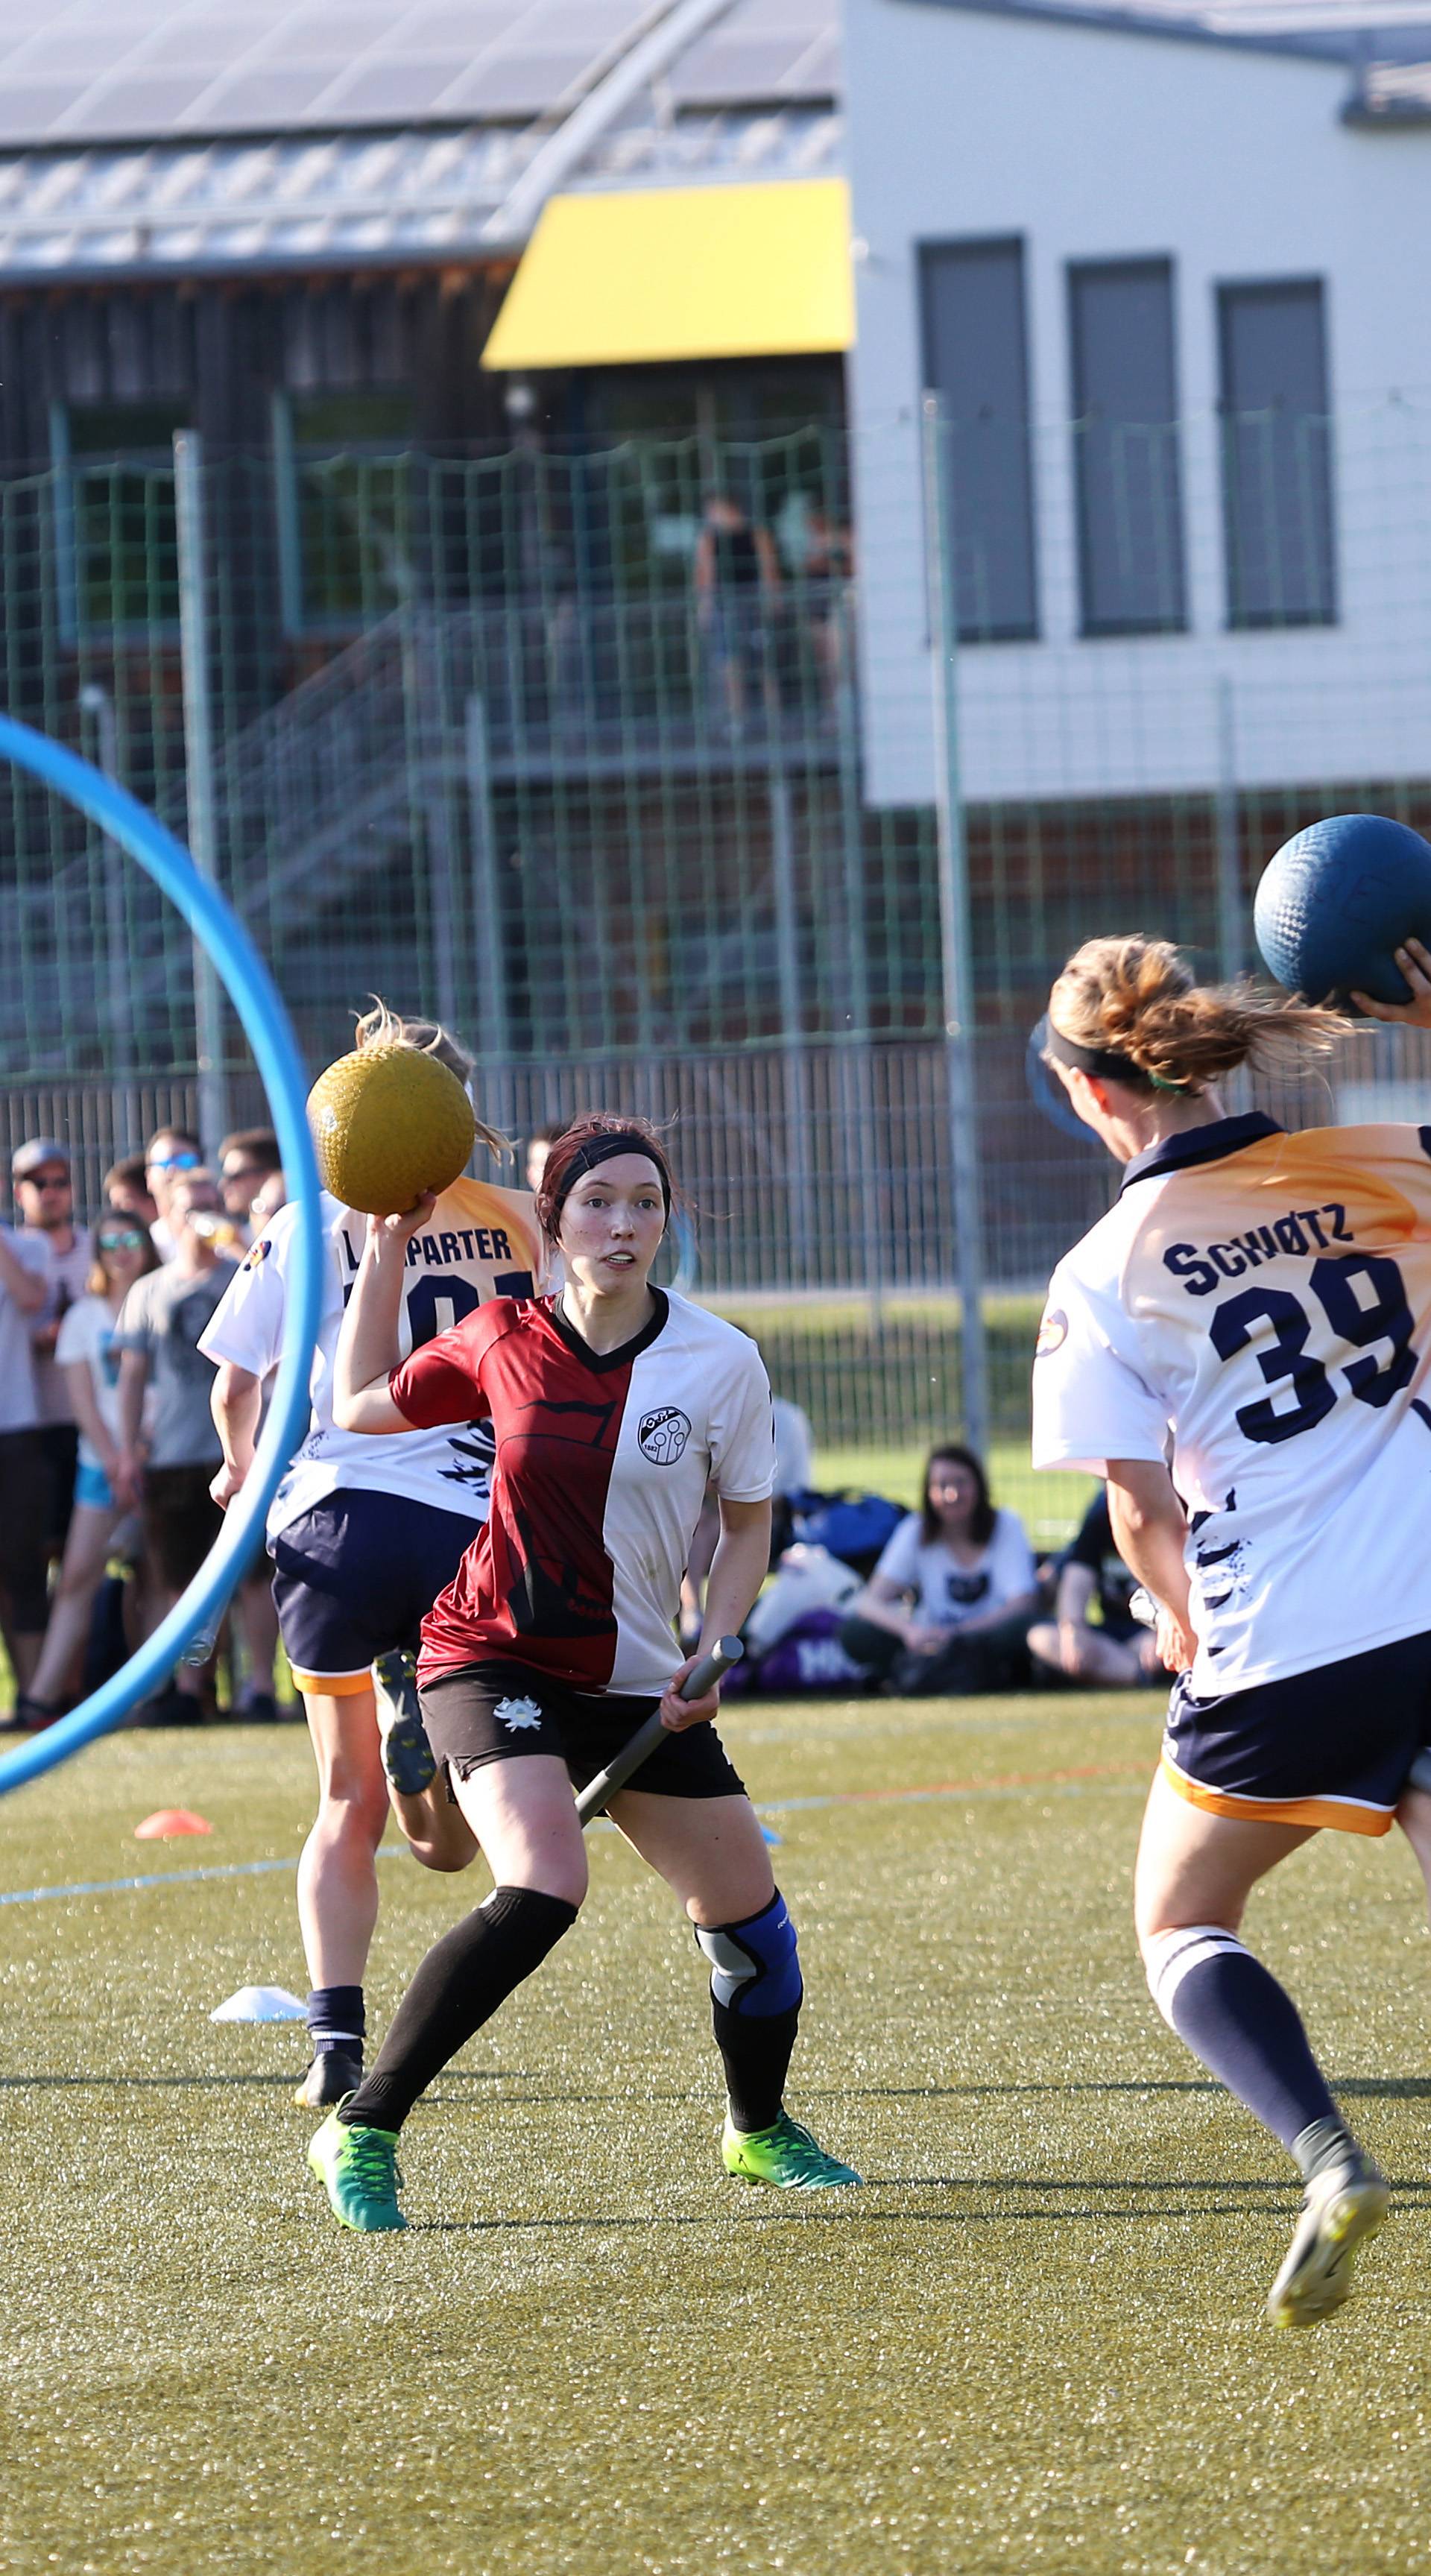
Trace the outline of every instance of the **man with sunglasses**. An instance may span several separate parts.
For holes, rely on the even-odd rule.
[[[240,1234],[240,1249],[247,1249],[255,1232],[251,1214],[255,1199],[276,1174],[281,1176],[282,1163],[275,1133],[263,1127],[231,1133],[220,1145],[218,1159],[220,1190],[225,1211]]]
[[[65,1373],[56,1360],[56,1345],[63,1317],[85,1290],[95,1255],[88,1229],[75,1225],[71,1160],[68,1148],[52,1137],[25,1140],[12,1156],[12,1180],[22,1236],[42,1248],[48,1297],[32,1332],[40,1444],[44,1454],[46,1481],[43,1533],[47,1555],[55,1561],[63,1555],[72,1510],[77,1470],[78,1434]]]
[[[162,1262],[172,1261],[177,1248],[177,1235],[168,1217],[170,1192],[177,1181],[203,1167],[203,1155],[199,1138],[182,1128],[162,1127],[152,1135],[145,1151],[145,1181],[159,1212],[150,1230]]]
[[[43,1534],[38,1499],[45,1471],[39,1440],[31,1331],[47,1300],[48,1284],[44,1253],[34,1238],[0,1225],[0,1628],[20,1692],[27,1688],[37,1664],[48,1612]]]

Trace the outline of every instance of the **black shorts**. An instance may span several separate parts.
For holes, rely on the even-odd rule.
[[[656,1698],[584,1695],[517,1662],[491,1660],[444,1674],[422,1687],[420,1695],[428,1738],[440,1763],[462,1780],[489,1763],[536,1753],[563,1759],[575,1787],[580,1789],[606,1767],[658,1705]],[[711,1724],[703,1723],[666,1736],[629,1785],[650,1793],[690,1799],[744,1795],[744,1787]]]
[[[416,1647],[421,1620],[453,1578],[478,1526],[470,1517],[388,1492],[341,1488],[287,1525],[270,1543],[275,1565],[273,1590],[283,1644],[298,1688],[314,1694],[349,1695],[370,1687],[370,1667],[376,1655]]]
[[[59,1422],[40,1425],[38,1436],[45,1459],[48,1483],[44,1537],[48,1552],[55,1557],[62,1554],[68,1533],[74,1500],[78,1463],[78,1428],[72,1423]]]
[[[158,1466],[145,1468],[141,1491],[141,1509],[146,1553],[166,1589],[181,1594],[196,1576],[222,1533],[225,1518],[208,1490],[217,1465],[207,1464]]]
[[[1162,1752],[1163,1772],[1179,1795],[1206,1811],[1267,1822],[1326,1827],[1370,1835],[1387,1833],[1416,1754],[1431,1741],[1431,1634],[1422,1633],[1302,1673],[1209,1698],[1196,1698],[1181,1675],[1172,1692]]]
[[[28,1428],[0,1432],[0,1590],[5,1592],[10,1622],[17,1633],[29,1636],[43,1635],[49,1615],[45,1538],[49,1475],[39,1429]]]

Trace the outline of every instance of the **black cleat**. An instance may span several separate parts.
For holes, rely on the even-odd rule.
[[[316,2051],[293,2100],[298,2107],[317,2110],[334,2108],[361,2084],[364,2070],[361,2053],[339,2048]]]

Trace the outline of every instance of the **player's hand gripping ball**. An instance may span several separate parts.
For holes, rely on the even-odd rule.
[[[453,1072],[433,1056],[413,1047],[375,1042],[339,1059],[318,1078],[306,1103],[323,1187],[344,1205],[365,1213],[387,1215],[409,1211],[425,1191],[442,1192],[464,1171],[475,1142],[475,1118],[468,1096]]]
[[[1254,902],[1254,931],[1263,961],[1281,985],[1313,1002],[1345,1001],[1356,991],[1385,1004],[1408,1004],[1414,997],[1392,954],[1411,937],[1431,944],[1431,845],[1409,826],[1376,815],[1356,814],[1325,818],[1297,834],[1276,853],[1261,878]]]

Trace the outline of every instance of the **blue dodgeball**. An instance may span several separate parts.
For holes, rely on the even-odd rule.
[[[1392,952],[1410,936],[1431,945],[1431,844],[1405,824],[1371,814],[1326,817],[1294,836],[1273,857],[1260,880],[1254,903],[1254,928],[1259,951],[1270,972],[1286,989],[1318,1002],[1358,989],[1385,1003],[1405,1003],[1412,997]]]

